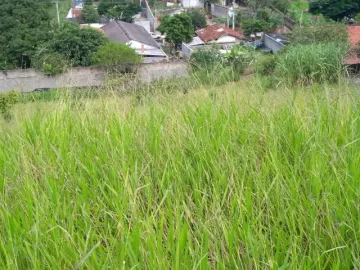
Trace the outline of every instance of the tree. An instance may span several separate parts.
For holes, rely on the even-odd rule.
[[[44,48],[47,48],[47,50],[59,53],[68,61],[74,66],[89,66],[91,63],[91,54],[97,51],[107,40],[103,33],[97,30],[90,27],[86,27],[80,28],[78,24],[72,23],[65,23],[63,27],[58,31],[55,34],[52,40],[45,44]]]
[[[189,42],[193,39],[194,33],[194,29],[189,16],[184,13],[180,13],[182,14],[177,14],[173,16],[165,15],[162,19],[158,29],[162,34],[166,34],[165,40],[170,43],[174,44],[176,46],[184,42]]]
[[[141,62],[141,57],[137,54],[135,50],[124,44],[117,43],[110,41],[100,47],[97,52],[93,53],[91,57],[92,63],[98,65],[114,69],[117,71],[121,70],[122,71],[127,71],[131,70],[133,66]]]
[[[192,9],[188,9],[187,14],[190,18],[195,31],[196,30],[206,27],[207,23],[205,14],[201,11],[199,9],[191,8]]]
[[[9,69],[17,67],[27,68],[31,66],[31,57],[35,54],[37,46],[43,43],[50,38],[50,33],[51,27],[50,23],[51,19],[49,15],[49,9],[51,4],[50,0],[18,0],[14,2],[13,0],[0,0],[0,69]]]
[[[272,7],[277,9],[283,12],[286,12],[288,8],[289,8],[291,3],[290,0],[248,0],[246,1],[249,7],[252,12],[256,13],[259,9],[267,7]]]
[[[132,22],[133,21],[133,17],[141,11],[141,6],[137,4],[123,0],[116,0],[110,1],[106,0],[102,0],[99,4],[98,9],[98,13],[101,15],[105,15],[111,18],[112,18],[128,22]]]
[[[100,17],[96,9],[91,5],[85,5],[82,10],[81,12],[81,16],[84,22],[87,23],[97,23],[100,21]]]
[[[309,11],[314,14],[323,14],[325,17],[330,18],[336,21],[340,21],[346,17],[352,17],[360,11],[360,5],[359,0],[316,0],[318,1],[311,2],[309,7]]]
[[[84,3],[84,5],[93,5],[93,0],[85,0]]]

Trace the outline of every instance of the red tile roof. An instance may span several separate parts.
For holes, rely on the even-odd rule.
[[[351,25],[353,26],[348,26],[348,29],[349,39],[351,47],[349,53],[347,57],[344,61],[344,63],[349,65],[356,64],[360,64],[360,58],[357,53],[357,52],[360,47],[359,43],[360,41],[360,26],[356,25]]]
[[[241,39],[245,38],[244,34],[231,29],[222,25],[212,25],[210,26],[205,27],[207,28],[200,29],[196,31],[197,36],[201,38],[204,42],[207,42],[216,40],[225,35],[228,35],[236,37],[240,39]]]
[[[72,13],[73,13],[73,17],[78,18],[76,17],[80,17],[81,13],[81,9],[79,8],[73,8]]]

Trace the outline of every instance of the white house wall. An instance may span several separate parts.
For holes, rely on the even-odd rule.
[[[131,41],[126,44],[128,45],[132,48],[136,50],[141,50],[142,48],[142,46],[144,46],[143,49],[146,50],[150,50],[159,49],[157,48],[156,47],[141,43],[137,41]]]
[[[236,43],[240,40],[235,37],[227,35],[221,37],[215,42],[219,44],[230,43]]]
[[[204,7],[204,2],[200,0],[181,0],[182,5],[184,8],[199,7]]]

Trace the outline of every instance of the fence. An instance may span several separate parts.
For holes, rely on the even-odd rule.
[[[7,92],[13,90],[24,92],[30,92],[36,89],[45,88],[65,88],[78,87],[101,86],[106,80],[106,72],[100,68],[74,68],[62,74],[54,76],[46,76],[39,71],[34,69],[18,70],[0,71],[0,92]],[[155,80],[162,78],[183,77],[187,76],[187,63],[182,61],[178,61],[176,62],[171,62],[152,64],[143,64],[139,66],[136,74],[138,79],[144,82],[150,83]]]

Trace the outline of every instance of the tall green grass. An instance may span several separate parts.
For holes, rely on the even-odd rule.
[[[299,45],[290,48],[277,59],[278,72],[283,81],[292,84],[307,84],[314,83],[335,82],[342,78],[344,73],[343,64],[343,60],[346,53],[346,47],[339,44],[326,43],[322,44]]]
[[[16,105],[13,122],[0,124],[0,265],[0,269],[354,269],[360,267],[360,154],[360,111],[358,95],[345,87],[334,89],[327,87],[296,92],[284,89],[262,93],[249,82],[242,82],[233,86],[222,87],[210,92],[203,90],[148,96],[139,104],[136,96],[89,99],[29,103]]]

